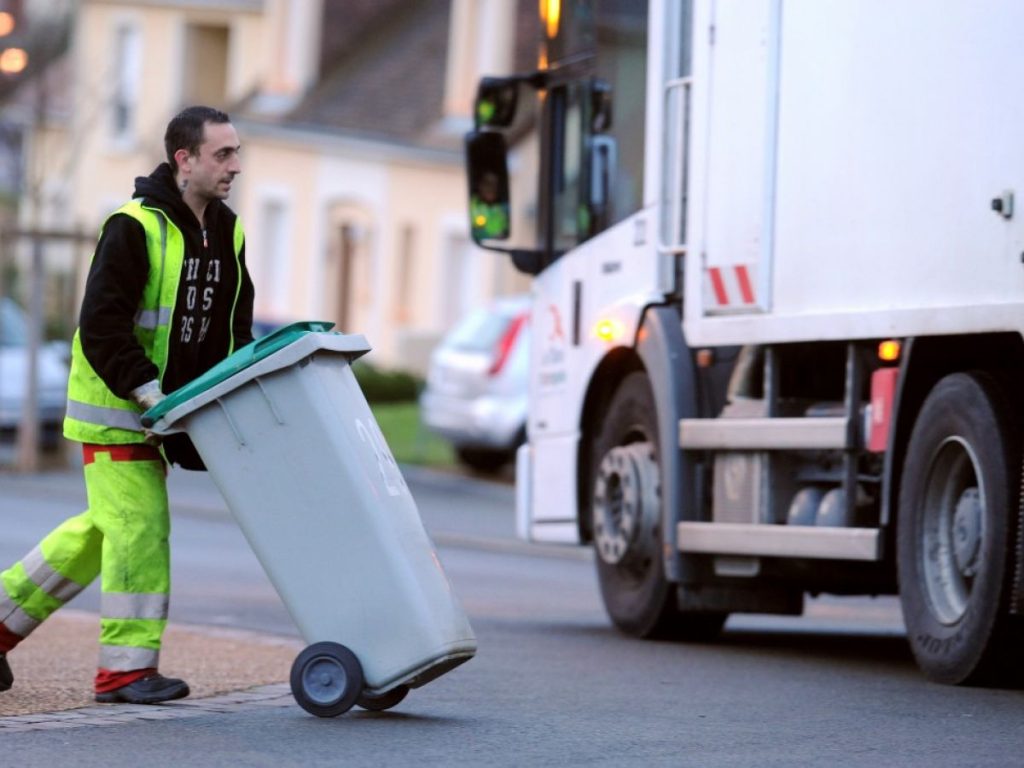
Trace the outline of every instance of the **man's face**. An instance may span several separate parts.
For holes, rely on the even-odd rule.
[[[204,126],[204,142],[200,145],[196,155],[187,156],[185,162],[187,169],[188,192],[206,200],[227,199],[233,179],[241,170],[239,158],[240,147],[236,131],[230,123],[213,123],[207,122]]]

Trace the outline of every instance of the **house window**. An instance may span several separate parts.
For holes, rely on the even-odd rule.
[[[359,227],[350,222],[341,223],[338,232],[338,248],[337,257],[338,261],[336,291],[336,316],[338,329],[344,332],[352,332],[355,322],[357,306],[361,297],[357,287],[359,283],[358,257],[361,232]]]
[[[124,23],[116,26],[114,45],[114,89],[111,107],[112,136],[117,143],[131,143],[135,140],[138,94],[141,75],[141,37],[138,27],[133,24]]]
[[[374,302],[374,256],[372,247],[373,235],[372,221],[365,208],[355,201],[337,201],[328,207],[329,226],[325,268],[321,279],[315,287],[325,299],[325,310],[336,323],[339,331],[349,332],[366,328],[369,322],[377,317],[378,302]]]
[[[446,239],[444,266],[439,294],[441,296],[440,317],[442,327],[446,329],[451,327],[480,302],[481,294],[480,256],[478,251],[464,234],[451,232]]]
[[[396,302],[394,308],[394,319],[396,324],[400,326],[408,326],[414,317],[412,309],[413,296],[415,233],[415,228],[407,223],[400,231],[399,239],[398,268],[396,272]]]
[[[263,304],[272,316],[279,319],[286,318],[289,313],[290,273],[288,256],[288,237],[289,219],[287,205],[282,200],[268,200],[263,204],[261,253],[258,273],[260,284],[257,294],[265,297]]]
[[[185,53],[183,71],[183,95],[186,103],[207,105],[218,108],[225,108],[227,100],[227,72],[229,41],[229,31],[226,26],[190,24],[186,26],[185,43]]]

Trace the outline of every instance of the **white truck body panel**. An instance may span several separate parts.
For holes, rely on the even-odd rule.
[[[517,495],[519,528],[529,531],[528,538],[538,541],[577,542],[576,456],[583,400],[596,366],[613,346],[632,346],[646,305],[658,300],[668,288],[672,273],[664,264],[670,257],[654,257],[654,210],[638,212],[552,264],[532,284],[530,408],[527,427],[529,443],[517,466],[531,465],[526,491]],[[601,342],[594,333],[598,322],[603,319],[611,322],[617,337]],[[587,288],[579,292],[578,319],[573,316],[577,283]],[[579,334],[580,344],[574,343],[574,334]]]
[[[1008,218],[992,209],[992,200],[1015,192],[1024,206],[1024,145],[1016,128],[1024,123],[1024,102],[1016,96],[1024,62],[1018,31],[1024,28],[1024,4],[1011,0],[978,3],[911,0],[891,3],[838,0],[697,0],[695,4],[689,225],[684,327],[691,345],[741,344],[1019,329],[1024,328],[1024,223],[1021,212]]]

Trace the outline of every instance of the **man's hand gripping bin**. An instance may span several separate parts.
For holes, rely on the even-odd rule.
[[[476,638],[445,574],[407,486],[351,370],[351,362],[370,350],[364,336],[328,332],[331,324],[299,323],[282,329],[242,349],[200,378],[175,392],[144,415],[144,422],[157,435],[186,431],[309,647],[297,657],[291,673],[292,691],[301,707],[318,716],[337,716],[357,704],[368,709],[385,709],[398,703],[411,688],[419,687],[474,656]]]

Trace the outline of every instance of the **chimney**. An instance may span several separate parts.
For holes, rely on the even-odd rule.
[[[293,103],[303,96],[315,83],[318,75],[318,64],[323,16],[323,0],[266,0],[266,19],[267,49],[270,53],[268,71],[264,89],[265,96]]]
[[[445,88],[444,111],[446,118],[470,118],[478,81],[483,76],[512,74],[516,24],[516,0],[452,0],[449,35],[449,49]]]

